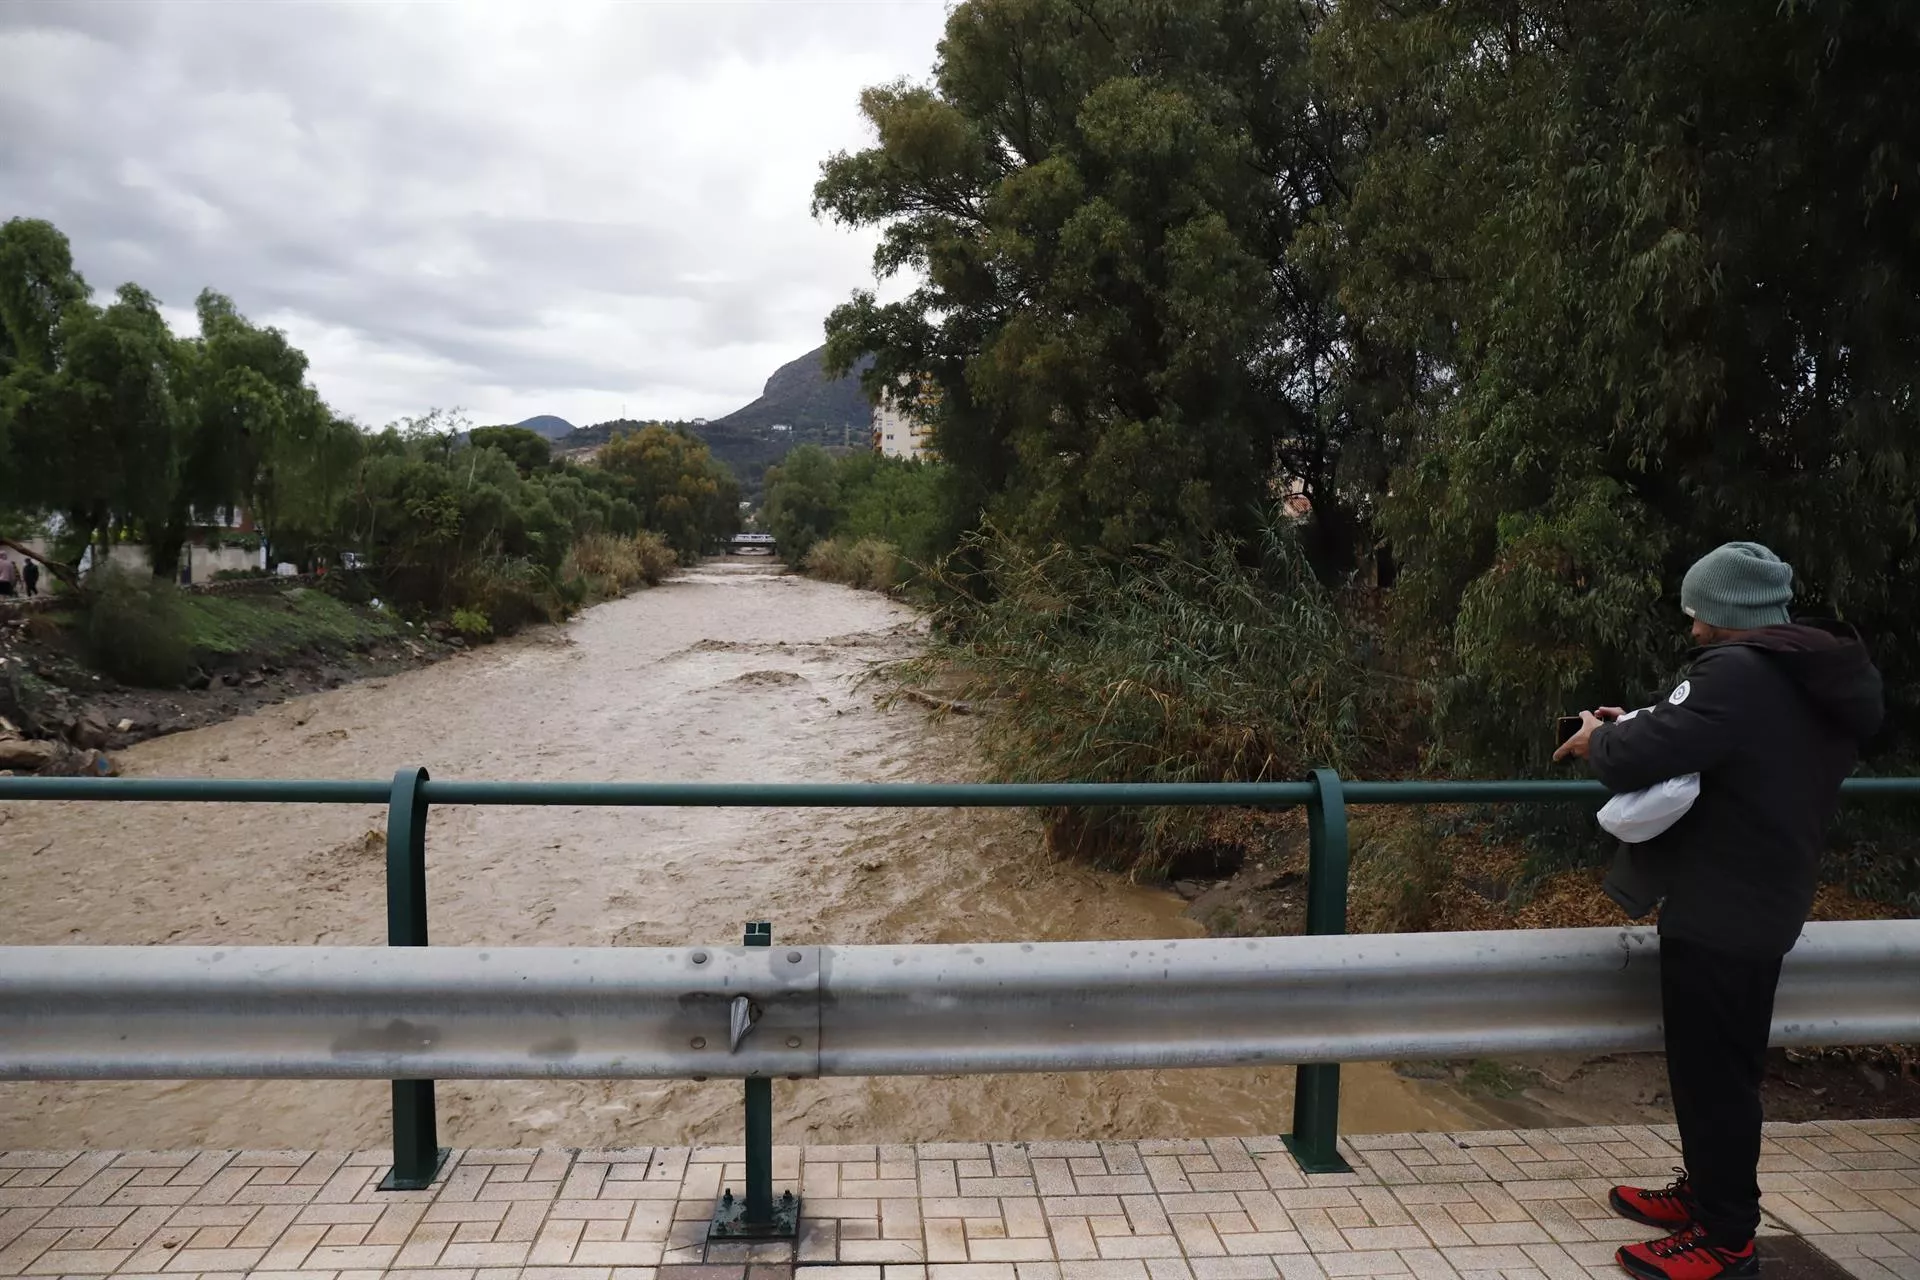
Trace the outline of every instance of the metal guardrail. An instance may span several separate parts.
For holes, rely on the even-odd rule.
[[[1200,1068],[1658,1048],[1661,1044],[1658,941],[1652,928],[1593,928],[1432,934],[980,945],[687,948],[437,948],[409,957],[369,947],[0,947],[0,1080],[263,1078],[609,1079],[847,1077]],[[1920,1040],[1920,921],[1812,923],[1784,965],[1771,1038],[1776,1045],[1884,1044]],[[744,996],[752,1016],[736,1043],[732,1009]]]
[[[0,800],[44,800],[387,804],[387,867],[389,946],[427,947],[426,818],[431,805],[814,807],[1092,807],[1177,805],[1281,808],[1306,805],[1310,824],[1307,934],[1322,939],[1346,933],[1349,862],[1347,810],[1353,804],[1462,804],[1599,800],[1607,793],[1593,781],[1399,782],[1345,781],[1326,768],[1299,782],[1191,784],[882,784],[542,783],[432,781],[425,769],[402,769],[391,782],[302,780],[0,778]],[[1337,1149],[1339,1065],[1299,1052],[1293,1130],[1285,1140],[1303,1168],[1313,1172],[1346,1169]],[[383,1187],[407,1189],[429,1185],[446,1153],[438,1147],[432,1079],[404,1077],[393,1082],[395,1167]],[[765,1077],[749,1080],[748,1109],[750,1185],[756,1164],[764,1181],[765,1161],[752,1158],[770,1123]],[[1920,777],[1848,780],[1842,794],[1854,800],[1920,796]],[[770,941],[765,925],[754,925],[748,937],[759,946]]]

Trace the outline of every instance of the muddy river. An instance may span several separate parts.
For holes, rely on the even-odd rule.
[[[913,705],[881,710],[857,679],[873,662],[911,653],[922,632],[914,612],[879,596],[784,574],[764,560],[703,565],[660,587],[589,611],[576,621],[402,675],[306,697],[238,720],[138,745],[119,759],[126,776],[387,777],[401,765],[426,764],[438,778],[556,780],[958,781],[972,778],[968,720],[937,721]],[[772,920],[776,942],[871,943],[1155,938],[1197,935],[1177,897],[1039,858],[1038,826],[1028,814],[981,811],[838,811],[443,808],[432,812],[428,834],[431,937],[436,944],[626,946],[734,943],[746,919]],[[12,944],[378,944],[384,941],[382,809],[341,806],[96,805],[0,804],[0,939]],[[1290,1119],[1290,1069],[784,1082],[775,1085],[777,1142],[1219,1135],[1284,1132]],[[384,1082],[0,1084],[0,1147],[375,1147],[389,1136]],[[738,1082],[444,1082],[439,1089],[443,1142],[480,1146],[738,1142]],[[1444,1088],[1366,1065],[1347,1070],[1342,1123],[1356,1132],[1476,1126],[1490,1117]]]

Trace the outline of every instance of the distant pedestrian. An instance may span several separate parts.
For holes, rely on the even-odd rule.
[[[0,550],[0,597],[11,597],[15,595],[18,567],[7,552]]]
[[[32,598],[37,596],[37,587],[41,570],[37,560],[29,558],[24,563],[22,570],[25,597]]]
[[[1856,632],[1837,624],[1791,623],[1792,570],[1766,547],[1732,542],[1702,557],[1685,575],[1680,598],[1697,645],[1685,677],[1660,703],[1628,719],[1618,707],[1583,713],[1583,727],[1556,755],[1585,757],[1601,782],[1614,794],[1635,792],[1690,773],[1700,775],[1699,797],[1670,828],[1630,851],[1608,882],[1618,901],[1664,903],[1659,920],[1661,981],[1667,1069],[1686,1169],[1666,1188],[1616,1187],[1610,1201],[1620,1215],[1673,1233],[1662,1240],[1622,1248],[1616,1257],[1626,1270],[1647,1280],[1707,1280],[1760,1273],[1753,1240],[1761,1215],[1757,1173],[1762,1137],[1761,1085],[1782,959],[1799,937],[1816,892],[1820,856],[1842,783],[1883,716],[1882,680]]]

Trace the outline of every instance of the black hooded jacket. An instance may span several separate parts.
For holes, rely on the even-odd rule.
[[[1614,793],[1633,792],[1686,773],[1701,774],[1701,793],[1689,812],[1659,837],[1630,849],[1631,868],[1664,895],[1659,932],[1720,950],[1752,956],[1778,956],[1793,948],[1815,895],[1819,857],[1838,802],[1840,784],[1857,763],[1859,745],[1879,728],[1883,712],[1882,680],[1856,632],[1831,624],[1800,623],[1764,628],[1742,638],[1696,650],[1682,682],[1648,713],[1594,730],[1588,758],[1596,776]]]

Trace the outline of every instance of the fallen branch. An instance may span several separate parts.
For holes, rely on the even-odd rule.
[[[911,701],[934,710],[961,715],[973,714],[974,709],[971,703],[941,698],[918,689],[908,688],[901,691],[902,696]]]
[[[11,539],[0,537],[0,547],[8,548],[45,566],[58,578],[71,587],[78,588],[80,580],[77,570],[72,567],[52,560]]]

